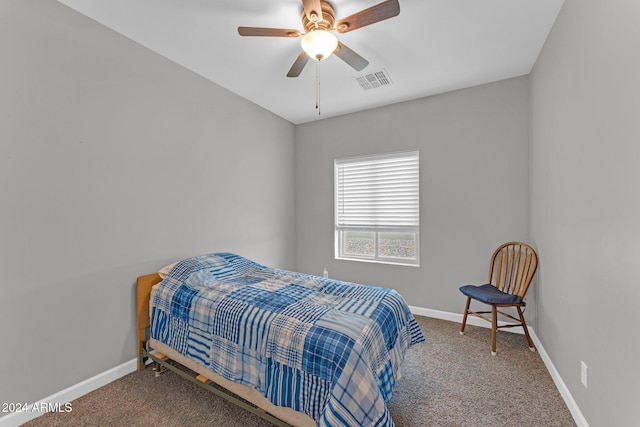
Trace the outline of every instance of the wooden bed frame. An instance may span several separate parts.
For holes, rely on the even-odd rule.
[[[137,344],[136,348],[137,360],[137,368],[139,371],[145,369],[146,363],[142,350],[147,350],[146,346],[148,339],[148,335],[150,324],[150,297],[151,289],[155,284],[159,283],[163,280],[158,273],[137,277],[137,289],[136,293],[137,299]]]
[[[236,405],[265,419],[275,425],[283,427],[311,427],[317,425],[309,416],[289,408],[274,405],[258,391],[248,386],[238,384],[230,381],[177,352],[159,341],[150,338],[150,296],[152,287],[163,280],[158,273],[154,273],[138,277],[136,294],[137,300],[137,336],[136,349],[138,370],[144,370],[149,359],[157,365],[156,376],[161,366],[163,370],[170,370]],[[177,368],[172,361],[190,369],[198,374],[197,376],[190,375],[185,370]],[[225,392],[211,385],[210,382],[214,383],[231,393]]]

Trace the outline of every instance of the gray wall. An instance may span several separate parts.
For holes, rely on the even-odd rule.
[[[640,351],[637,328],[640,318],[637,309],[640,293],[640,141],[640,2],[633,0],[566,0],[531,76],[531,233],[541,255],[538,295],[538,336],[591,426],[637,426],[640,419],[640,375],[637,369]],[[580,360],[590,367],[589,389],[580,384]]]
[[[178,258],[211,251],[230,250],[274,266],[294,268],[294,126],[59,4],[49,0],[1,0],[0,9],[0,249],[0,402],[34,402],[134,358],[134,279]]]
[[[529,223],[528,188],[528,78],[522,77],[302,125],[296,127],[296,224],[297,269],[318,275],[326,265],[331,277],[374,285],[392,287],[401,292],[410,305],[449,312],[461,312],[465,301],[458,289],[459,285],[486,281],[489,258],[495,247],[507,240],[527,240]],[[420,151],[421,231],[420,237],[421,263],[420,268],[338,260],[334,260],[334,196],[333,159],[344,157],[416,149]],[[527,309],[528,316],[536,312]]]

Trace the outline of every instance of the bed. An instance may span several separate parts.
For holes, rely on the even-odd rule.
[[[198,256],[178,262],[162,277],[157,273],[138,277],[138,368],[143,370],[146,357],[152,349],[177,362],[290,425],[297,426],[394,426],[385,404],[392,396],[408,347],[425,340],[422,332],[404,300],[395,290],[351,283],[263,266],[239,255],[224,252]]]

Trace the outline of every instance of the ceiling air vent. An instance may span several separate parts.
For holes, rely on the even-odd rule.
[[[355,78],[359,86],[366,90],[376,89],[385,86],[392,84],[392,82],[387,72],[384,69],[379,71],[368,74],[361,76]]]

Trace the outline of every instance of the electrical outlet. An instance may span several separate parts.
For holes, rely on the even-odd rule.
[[[584,387],[588,389],[588,367],[583,360],[582,362],[581,360],[581,381]]]

